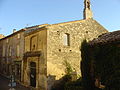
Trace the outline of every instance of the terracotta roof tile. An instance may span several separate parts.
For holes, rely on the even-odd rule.
[[[117,31],[105,33],[99,36],[97,37],[99,38],[96,38],[89,42],[89,45],[102,44],[104,44],[116,42],[120,42],[120,30]]]

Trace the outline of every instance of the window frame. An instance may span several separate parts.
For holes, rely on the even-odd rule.
[[[64,33],[63,38],[63,42],[64,46],[70,46],[70,34],[68,33]]]
[[[20,45],[17,45],[17,49],[16,47],[17,51],[16,56],[19,57],[20,57]]]
[[[18,39],[20,39],[20,33],[18,33],[17,36]]]

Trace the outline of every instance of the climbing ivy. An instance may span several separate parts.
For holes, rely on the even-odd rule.
[[[120,47],[117,47],[119,46],[114,44],[98,45],[91,46],[85,41],[87,40],[84,40],[81,47],[81,55],[82,59],[81,63],[82,79],[82,83],[83,83],[82,85],[84,89],[85,90],[98,90],[100,89],[96,88],[95,83],[96,78],[100,78],[99,79],[101,83],[101,84],[105,86],[104,90],[120,90]]]
[[[94,57],[93,55],[95,62],[95,75],[100,77],[101,79],[101,83],[106,86],[105,90],[119,90],[120,86],[120,75],[119,77],[120,73],[120,47],[117,47],[119,46],[112,44],[114,45],[108,44],[110,45],[103,45],[94,47]]]

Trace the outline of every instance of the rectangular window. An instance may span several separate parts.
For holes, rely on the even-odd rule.
[[[21,56],[20,55],[20,47],[21,46],[17,45],[17,57]]]
[[[3,53],[2,54],[4,58],[5,56],[5,46],[3,46]]]
[[[9,40],[7,38],[6,40],[7,44]]]
[[[31,51],[36,51],[37,49],[37,36],[32,36],[30,40],[30,47]]]
[[[64,39],[63,37],[64,41],[64,45],[69,46],[70,46],[70,34],[66,33],[64,35]]]
[[[10,46],[9,48],[9,55],[10,57],[12,55],[12,51]]]
[[[18,40],[20,38],[20,34],[18,34],[17,36]]]

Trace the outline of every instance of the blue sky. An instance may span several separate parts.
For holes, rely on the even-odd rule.
[[[17,29],[18,30],[25,27],[37,25],[42,24],[47,24],[45,23],[52,24],[57,23],[70,21],[79,20],[83,19],[83,1],[85,0],[0,0],[0,33],[6,35],[7,35],[11,34],[13,29]],[[120,0],[91,0],[91,7],[94,15],[94,19],[98,21],[101,24],[107,29],[110,31],[120,30]]]

